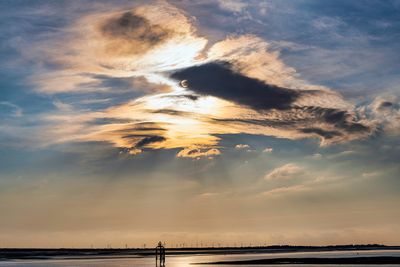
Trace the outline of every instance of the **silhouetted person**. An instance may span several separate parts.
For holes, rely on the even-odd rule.
[[[158,245],[155,250],[156,258],[156,266],[165,267],[165,247],[163,246],[161,240],[158,244]]]

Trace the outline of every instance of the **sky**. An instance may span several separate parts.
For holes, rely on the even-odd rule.
[[[400,86],[400,1],[292,0],[272,1],[209,0],[131,1],[45,1],[1,0],[0,9],[0,247],[131,247],[152,246],[162,239],[168,246],[193,245],[267,245],[400,244]]]

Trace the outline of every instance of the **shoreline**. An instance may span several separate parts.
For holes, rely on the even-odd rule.
[[[127,258],[150,257],[154,256],[154,248],[138,249],[123,248],[113,249],[99,249],[79,248],[75,249],[69,248],[52,249],[16,248],[4,248],[0,250],[0,261],[15,260],[36,260],[59,259],[85,259],[118,258]],[[343,246],[276,246],[254,247],[222,247],[214,248],[210,247],[206,248],[167,248],[166,253],[168,256],[191,255],[224,255],[247,254],[259,254],[266,253],[270,254],[285,253],[320,252],[351,251],[368,251],[391,250],[400,250],[400,246],[366,245],[347,245]]]

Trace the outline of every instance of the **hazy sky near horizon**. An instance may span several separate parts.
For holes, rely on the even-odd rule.
[[[162,239],[168,244],[289,244],[312,245],[369,243],[400,244],[400,86],[400,1],[295,0],[267,1],[214,0],[194,1],[43,1],[1,0],[0,5],[0,247],[103,247],[109,244],[115,247],[151,245]]]

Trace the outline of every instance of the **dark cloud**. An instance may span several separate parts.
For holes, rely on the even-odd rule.
[[[142,123],[136,123],[132,124],[124,125],[122,129],[115,130],[114,133],[118,135],[127,142],[127,146],[131,148],[141,148],[154,143],[161,142],[165,141],[167,139],[162,136],[166,129],[157,124],[158,123],[144,122]]]
[[[167,96],[165,97],[172,98],[182,98],[189,99],[193,101],[195,101],[199,99],[199,96],[198,95],[190,94],[186,94],[182,95]]]
[[[311,112],[316,116],[321,118],[321,121],[333,125],[339,129],[345,130],[350,133],[361,132],[369,132],[372,130],[370,127],[356,121],[358,119],[347,111],[338,109],[331,108],[313,107],[306,107],[305,109]]]
[[[274,127],[295,127],[298,122],[297,122],[293,120],[292,121],[288,120],[274,120],[262,119],[264,120],[258,119],[247,119],[239,118],[225,119],[213,118],[212,120],[219,123],[230,123],[239,124],[237,123],[244,124],[249,124],[261,126]]]
[[[375,111],[377,112],[389,110],[394,109],[396,109],[396,103],[390,102],[392,101],[384,100],[380,100],[382,101],[377,101],[375,105]]]
[[[194,115],[194,113],[190,112],[182,111],[171,109],[158,109],[156,110],[152,110],[151,113],[165,114],[175,116],[184,116],[182,117]]]
[[[145,133],[140,133],[140,130],[139,133],[129,134],[127,134],[121,137],[125,139],[130,139],[137,140],[141,138],[144,138],[151,137],[153,136]]]
[[[125,41],[127,43],[118,43],[119,47],[108,47],[111,49],[124,49],[120,52],[136,53],[140,53],[163,42],[169,38],[174,33],[170,30],[168,30],[158,25],[151,24],[149,20],[139,15],[130,12],[126,12],[118,17],[110,19],[103,23],[100,29],[101,33],[110,40],[116,39],[115,40]]]
[[[129,39],[135,39],[147,42],[151,44],[155,44],[160,42],[164,40],[169,34],[164,29],[157,25],[153,26],[150,23],[147,19],[137,15],[133,14],[130,12],[126,12],[120,17],[109,20],[102,28],[102,32],[107,35],[120,38]]]
[[[188,151],[187,154],[189,155],[193,155],[199,152],[201,150],[197,149],[192,149]]]
[[[99,125],[116,124],[125,124],[130,123],[133,121],[130,119],[112,118],[97,118],[93,120],[88,122],[88,125]]]
[[[237,124],[262,126],[308,134],[319,137],[323,140],[328,140],[331,142],[335,142],[346,139],[350,136],[366,136],[373,132],[374,129],[369,126],[356,121],[356,118],[347,112],[342,110],[317,107],[295,107],[285,111],[285,115],[280,118],[252,119],[235,118],[229,119],[211,119],[224,124]]]
[[[300,106],[294,103],[299,97],[314,98],[322,98],[326,92],[318,90],[310,90],[290,89],[268,84],[259,80],[245,76],[233,70],[230,64],[225,62],[213,62],[202,65],[190,67],[171,74],[171,77],[178,80],[188,80],[189,85],[189,89],[199,94],[215,96],[242,105],[247,106],[257,111],[265,111],[274,109],[282,114],[270,119],[263,120],[243,119],[232,118],[234,121],[271,127],[291,129],[303,133],[307,133],[319,136],[323,139],[341,139],[347,134],[369,134],[372,130],[370,127],[359,122],[357,116],[346,110],[314,106]],[[228,123],[233,121],[224,121]]]
[[[137,128],[135,128],[135,131],[140,131],[138,132],[143,131],[166,131],[166,129],[159,127],[152,127],[154,128],[149,127],[145,128],[144,126],[143,128],[141,127]]]
[[[223,62],[214,62],[198,66],[195,66],[180,70],[172,74],[171,77],[178,80],[188,80],[189,88],[197,93],[204,95],[210,95],[231,101],[239,104],[248,106],[257,110],[278,109],[286,109],[290,107],[293,102],[297,99],[300,94],[298,90],[288,89],[268,84],[256,79],[250,78],[232,70],[229,63]]]
[[[135,147],[138,148],[144,147],[145,146],[149,144],[165,141],[167,139],[161,136],[147,136],[149,137],[145,137],[138,142]]]
[[[155,122],[139,122],[134,125],[140,128],[151,128],[155,127],[157,128],[161,128],[160,124]]]
[[[120,130],[118,131],[122,133],[125,132],[136,132],[155,131],[165,131],[167,130],[160,125],[160,124],[153,122],[139,122],[130,125],[122,130]]]
[[[394,106],[393,105],[393,103],[388,101],[384,101],[380,103],[380,108],[386,108]]]
[[[311,107],[305,107],[303,108],[295,107],[286,111],[289,116],[279,119],[266,119],[262,120],[258,119],[243,119],[239,118],[225,119],[212,119],[220,123],[249,124],[270,127],[280,129],[292,130],[317,136],[324,140],[341,139],[348,135],[361,134],[359,135],[369,134],[373,129],[356,121],[355,118],[345,111],[334,109]]]
[[[335,137],[342,136],[342,133],[337,131],[330,131],[319,128],[305,128],[299,130],[304,133],[308,133],[315,134],[325,139],[331,139]]]

